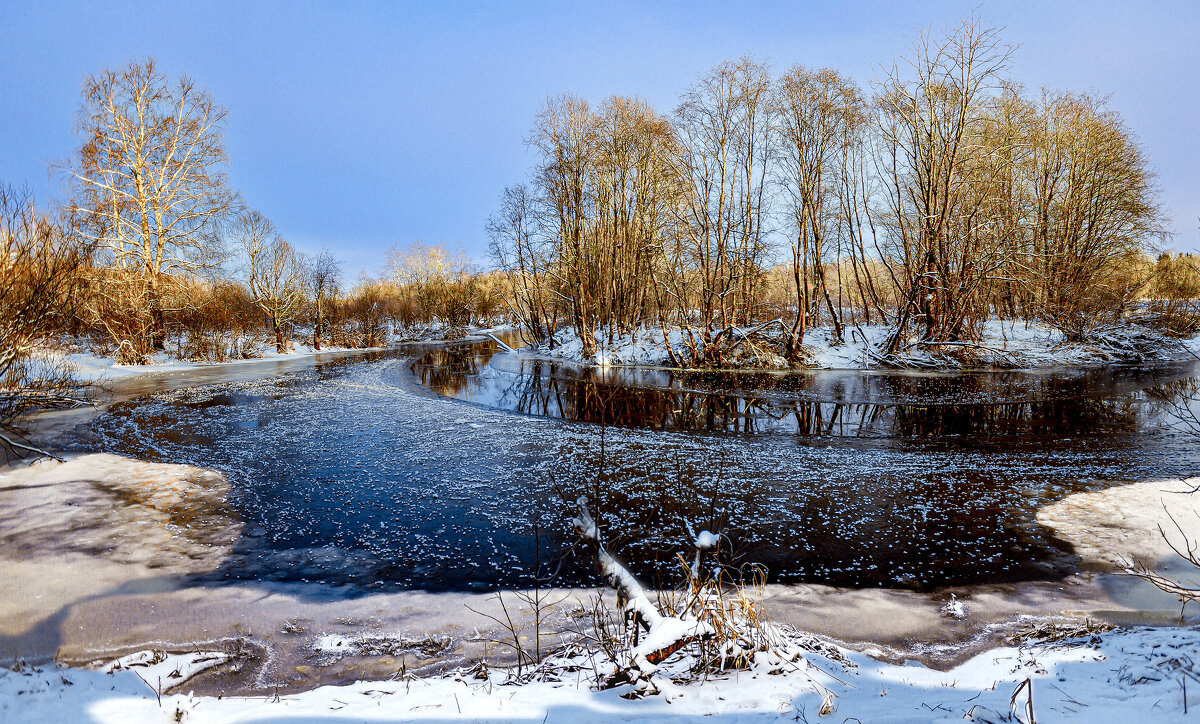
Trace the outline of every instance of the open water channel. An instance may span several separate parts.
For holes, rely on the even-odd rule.
[[[349,594],[394,590],[483,591],[540,584],[564,587],[597,583],[590,558],[571,532],[572,501],[587,494],[612,549],[651,583],[667,583],[679,577],[678,553],[688,549],[688,528],[721,534],[720,560],[734,571],[765,570],[771,581],[928,590],[943,586],[1062,578],[1078,567],[1072,549],[1035,521],[1037,509],[1070,494],[1149,478],[1191,476],[1200,465],[1200,441],[1176,423],[1180,406],[1195,389],[1193,363],[1028,372],[920,373],[891,372],[697,373],[574,366],[501,350],[493,341],[476,340],[338,358],[265,379],[214,379],[197,387],[153,389],[112,405],[84,430],[76,445],[154,461],[185,462],[221,471],[231,480],[229,498],[218,510],[190,512],[236,521],[241,527],[232,553],[204,581],[255,580],[336,584]]]

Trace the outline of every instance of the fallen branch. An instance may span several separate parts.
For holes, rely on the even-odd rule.
[[[623,670],[619,666],[605,683],[605,688],[627,683],[645,682],[654,693],[658,690],[651,679],[659,664],[673,654],[689,644],[712,636],[714,632],[708,624],[691,617],[663,616],[649,599],[641,585],[625,566],[616,560],[605,548],[598,526],[588,510],[586,495],[577,499],[578,515],[571,521],[582,539],[596,547],[598,563],[607,582],[618,594],[618,606],[628,615],[632,615],[635,627],[639,626],[647,632],[638,643],[635,631],[635,644],[629,653],[632,661],[630,666]]]
[[[485,335],[490,338],[503,348],[506,351],[510,352],[514,352],[515,350],[495,336],[485,331]]]
[[[922,346],[926,348],[933,347],[941,347],[948,346],[975,349],[986,351],[1003,358],[1010,364],[1015,367],[1020,366],[1019,362],[1006,351],[993,347],[976,343],[960,341],[926,342],[915,342],[904,349],[910,349],[915,346]]]
[[[59,462],[64,462],[64,459],[46,451],[36,447],[20,443],[8,437],[0,432],[0,441],[11,448],[28,451],[48,457]]]

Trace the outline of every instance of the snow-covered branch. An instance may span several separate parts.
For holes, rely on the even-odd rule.
[[[649,683],[659,664],[672,654],[693,642],[712,636],[714,632],[711,626],[691,616],[664,616],[647,596],[645,590],[629,570],[612,556],[604,546],[600,529],[588,509],[586,495],[577,499],[578,515],[571,521],[581,537],[596,548],[598,562],[607,582],[618,593],[618,603],[628,615],[633,615],[636,625],[640,625],[647,633],[630,649],[632,664],[628,671],[617,671],[608,679],[611,685],[631,681],[644,681]]]

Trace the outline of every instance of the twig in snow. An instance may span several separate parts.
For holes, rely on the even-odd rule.
[[[1026,678],[1015,690],[1010,700],[1010,709],[1017,721],[1023,724],[1036,724],[1033,701],[1033,690],[1031,678]],[[1027,698],[1023,708],[1027,718],[1023,722],[1018,711],[1018,706],[1017,702],[1018,696],[1025,689]]]

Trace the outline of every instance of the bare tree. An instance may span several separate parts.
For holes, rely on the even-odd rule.
[[[677,171],[683,185],[679,227],[683,241],[666,260],[676,281],[670,284],[682,319],[690,320],[694,306],[698,313],[699,339],[690,322],[686,322],[693,363],[718,363],[733,332],[732,325],[749,322],[768,259],[766,219],[768,165],[772,155],[770,76],[768,66],[745,57],[735,62],[724,62],[705,74],[687,90],[676,113],[675,128],[680,148]],[[687,286],[696,289],[694,302],[683,293]]]
[[[1031,150],[1030,184],[1036,211],[1030,221],[1031,235],[1030,282],[1035,288],[1031,315],[1043,316],[1076,338],[1083,338],[1094,321],[1113,321],[1146,279],[1135,279],[1127,262],[1142,255],[1154,239],[1166,235],[1148,158],[1116,112],[1107,109],[1103,100],[1084,94],[1044,92],[1040,112],[1029,143]]]
[[[587,237],[588,259],[597,266],[588,275],[594,287],[590,296],[596,309],[595,320],[606,329],[609,344],[617,334],[630,332],[649,312],[655,298],[651,293],[653,274],[664,245],[674,233],[674,213],[679,187],[674,176],[677,150],[670,122],[642,100],[613,95],[598,107],[596,156],[588,184],[591,214]]]
[[[524,334],[528,335],[530,342],[539,343],[549,339],[553,345],[553,335],[557,327],[560,308],[559,300],[553,287],[554,275],[551,267],[555,262],[553,245],[541,228],[536,199],[526,185],[521,184],[504,189],[500,210],[488,219],[487,228],[492,258],[503,274],[508,287],[507,303],[511,314],[519,320]]]
[[[597,323],[592,275],[599,266],[586,239],[590,214],[587,184],[595,162],[597,141],[597,120],[587,102],[575,96],[565,95],[549,100],[538,115],[530,142],[541,156],[536,176],[545,200],[546,209],[556,246],[558,292],[563,295],[572,323],[580,338],[585,356],[593,356],[596,350],[595,330]]]
[[[853,183],[843,179],[843,174],[855,172],[854,166],[847,164],[853,146],[858,143],[866,121],[865,105],[860,92],[853,82],[830,69],[812,70],[797,65],[779,80],[776,91],[777,123],[780,130],[783,183],[790,199],[796,238],[792,246],[792,271],[796,294],[796,314],[786,345],[786,355],[794,360],[818,293],[824,298],[837,340],[843,338],[840,311],[833,303],[826,274],[826,256],[831,242],[840,260],[840,230],[847,220],[844,211],[857,201]],[[814,285],[810,287],[809,268],[812,272]]]
[[[212,268],[221,259],[214,224],[235,205],[236,195],[228,188],[224,168],[223,122],[227,113],[186,75],[171,84],[153,60],[142,62],[132,62],[118,71],[107,70],[86,78],[78,124],[83,143],[72,162],[64,169],[76,183],[78,199],[74,207],[86,224],[85,229],[115,266],[131,273],[145,288],[151,338],[130,340],[140,351],[164,346],[165,328],[161,289],[167,275],[193,275]]]
[[[303,300],[304,274],[300,262],[290,244],[280,237],[274,225],[258,211],[247,211],[239,216],[235,228],[235,234],[241,242],[247,257],[248,283],[256,304],[268,316],[275,339],[277,352],[282,354],[289,351],[285,331],[299,313]]]
[[[87,262],[87,249],[50,218],[36,211],[28,192],[0,183],[0,451],[7,457],[15,453],[40,451],[20,441],[19,418],[32,409],[80,403],[77,387],[66,370],[47,359],[34,359],[35,352],[51,335],[65,327],[72,297],[81,287],[82,272]]]
[[[442,246],[432,246],[416,240],[402,250],[394,246],[388,252],[385,275],[417,305],[421,322],[432,322],[437,315],[441,292],[451,271],[454,261],[450,252]]]
[[[886,186],[891,241],[901,268],[892,272],[905,290],[897,326],[884,352],[895,353],[910,321],[915,315],[922,324],[921,341],[926,344],[956,341],[975,332],[971,326],[981,321],[980,291],[1002,260],[998,250],[985,247],[974,223],[984,199],[971,191],[972,157],[988,151],[980,144],[985,105],[990,93],[1000,87],[1002,71],[1007,67],[1011,49],[1000,43],[997,29],[984,27],[972,17],[939,37],[927,32],[917,38],[903,69],[896,63],[876,85],[878,131],[883,152],[878,161]]]
[[[328,307],[329,299],[337,295],[342,273],[340,263],[327,251],[323,251],[304,265],[306,273],[305,278],[308,293],[312,301],[313,344],[314,350],[321,350],[321,342],[328,324]]]
[[[893,327],[881,350],[867,352],[880,363],[913,364],[913,347],[967,364],[982,345],[983,325],[992,313],[1048,321],[1078,340],[1099,324],[1119,321],[1153,277],[1142,256],[1164,232],[1152,174],[1144,153],[1118,115],[1090,95],[1045,92],[1039,105],[1005,75],[1011,53],[996,30],[971,17],[942,33],[924,32],[875,82],[870,100],[835,70],[794,68],[776,81],[765,64],[746,58],[722,63],[704,74],[685,92],[669,124],[643,101],[613,96],[597,106],[570,94],[550,99],[538,115],[529,141],[539,155],[530,184],[506,190],[502,212],[488,223],[494,256],[507,275],[512,308],[536,342],[551,338],[560,312],[578,332],[585,357],[595,357],[598,344],[658,319],[672,363],[688,367],[754,362],[801,364],[805,330],[829,317],[834,339],[841,339],[846,325],[876,319]],[[790,264],[773,266],[775,252],[790,248]],[[790,244],[771,223],[789,221]]]

